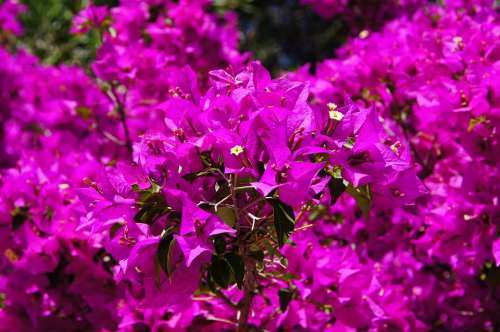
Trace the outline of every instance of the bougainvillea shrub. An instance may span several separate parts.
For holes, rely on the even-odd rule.
[[[338,51],[339,58],[319,63],[315,76],[310,76],[304,68],[295,75],[312,82],[314,98],[318,103],[328,100],[333,95],[349,94],[361,105],[373,105],[385,117],[396,123],[408,140],[420,177],[430,192],[427,202],[416,205],[416,210],[404,214],[404,222],[410,226],[407,240],[396,245],[411,245],[412,259],[417,258],[422,266],[406,273],[405,289],[417,292],[414,310],[425,320],[456,330],[494,329],[498,307],[498,226],[499,219],[498,154],[500,150],[498,137],[500,84],[498,80],[499,42],[498,12],[492,9],[492,2],[472,3],[449,2],[446,7],[428,6],[418,11],[411,20],[404,18],[391,22],[379,33],[367,33],[353,40]],[[364,226],[363,232],[374,238],[367,241],[379,241],[382,236],[384,246],[379,249],[386,251],[389,239],[386,232],[401,223],[400,211],[391,211],[393,221],[380,230],[381,234],[377,236],[372,226]],[[382,216],[377,228],[387,222],[387,216]],[[429,307],[429,297],[435,298],[431,311]]]
[[[100,40],[94,60],[86,67],[64,64],[46,66],[24,48],[19,16],[29,8],[14,0],[5,0],[0,9],[0,331],[474,331],[500,330],[500,189],[498,172],[500,107],[500,29],[497,5],[492,1],[381,1],[377,8],[388,8],[383,18],[370,6],[348,1],[301,1],[326,19],[367,17],[367,25],[351,20],[357,35],[336,51],[336,57],[316,64],[312,73],[310,64],[276,78],[251,54],[239,49],[238,19],[234,11],[217,12],[210,0],[123,0],[114,7],[91,2],[73,18],[72,35],[96,34]]]

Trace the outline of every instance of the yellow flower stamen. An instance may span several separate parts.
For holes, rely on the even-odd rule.
[[[398,141],[396,142],[390,146],[390,148],[393,152],[394,153],[395,153],[398,157],[400,153],[399,150],[401,147],[401,143]]]
[[[237,145],[233,147],[232,147],[230,151],[230,152],[232,155],[237,156],[241,154],[243,151],[244,153],[244,149],[241,145]]]
[[[19,259],[19,257],[11,248],[7,248],[4,253],[4,256],[12,263],[14,263],[18,261]]]
[[[463,41],[463,38],[459,36],[455,36],[454,38],[453,36],[453,42],[457,45],[461,45]]]

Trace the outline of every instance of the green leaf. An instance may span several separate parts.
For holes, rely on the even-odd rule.
[[[123,227],[123,224],[117,223],[115,223],[111,226],[109,234],[110,234],[110,239],[113,239],[116,235],[119,230]]]
[[[280,279],[281,280],[287,282],[300,279],[300,277],[295,274],[288,272],[284,273],[276,271],[272,271],[270,272],[264,273],[265,276],[269,276],[272,278]]]
[[[226,289],[229,285],[231,278],[231,272],[232,272],[230,264],[225,260],[227,259],[219,258],[213,255],[212,262],[209,269],[209,273],[212,279],[222,288]]]
[[[280,276],[282,280],[288,281],[300,279],[300,277],[295,274],[288,272],[286,273],[285,273]]]
[[[242,257],[239,255],[235,253],[226,253],[225,257],[227,261],[230,265],[234,276],[234,278],[239,288],[241,289],[243,285],[243,281],[245,272],[245,265]]]
[[[267,240],[263,240],[265,241],[262,241],[262,245],[267,251],[267,255],[270,256],[275,256],[280,257],[282,256],[279,250],[272,245],[274,244],[270,242],[272,241]]]
[[[285,312],[286,311],[289,304],[292,299],[294,291],[288,288],[282,288],[278,291],[280,307],[281,312]]]
[[[328,214],[329,212],[329,208],[326,206],[322,204],[319,204],[312,207],[309,215],[309,219],[310,221],[314,221],[321,217],[322,217]]]
[[[47,207],[43,216],[50,222],[52,221],[54,214],[54,209],[51,207]]]
[[[186,174],[181,177],[187,181],[192,182],[196,179],[202,177],[209,176],[213,176],[213,172],[210,170],[201,170],[203,171],[194,172]]]
[[[365,186],[357,188],[353,187],[352,185],[348,185],[346,189],[346,193],[347,192],[354,198],[356,202],[358,207],[359,207],[366,219],[368,219],[369,215],[370,208],[371,202],[371,196],[369,186]]]
[[[218,207],[216,213],[216,214],[220,219],[224,221],[224,223],[231,227],[235,228],[236,219],[236,215],[234,209],[230,207],[228,207],[222,206],[224,207]]]
[[[258,161],[257,164],[257,168],[259,173],[259,177],[262,177],[263,173],[264,175],[266,165],[264,165],[266,164],[260,161]]]
[[[205,151],[200,153],[200,158],[202,163],[207,167],[214,167],[215,163],[212,159],[210,151]]]
[[[352,150],[355,144],[356,138],[353,136],[349,136],[343,146],[344,147],[347,149]]]
[[[271,198],[269,201],[273,208],[274,212],[274,224],[277,235],[278,240],[279,248],[282,248],[287,240],[290,233],[294,230],[295,224],[295,216],[292,208],[286,204],[275,198]]]
[[[215,293],[217,292],[217,285],[215,283],[214,279],[213,279],[209,267],[208,274],[209,276],[205,279],[207,279],[206,281],[207,283],[206,284],[209,290]]]
[[[88,109],[90,108],[83,106],[81,106],[76,108],[76,112],[82,119],[87,120],[89,119],[92,113],[91,109]]]
[[[166,230],[162,236],[157,250],[156,256],[159,265],[168,278],[170,278],[172,273],[171,257],[171,253],[172,247],[175,242],[173,233],[171,228]]]
[[[479,125],[480,124],[487,122],[486,116],[482,115],[478,117],[474,117],[469,120],[469,124],[467,130],[469,132],[473,131],[475,127]]]
[[[329,182],[328,183],[328,187],[330,194],[330,204],[333,205],[344,192],[347,188],[341,178],[337,178],[332,176]]]
[[[12,226],[14,230],[16,230],[20,227],[30,218],[29,207],[27,206],[24,206],[20,207],[16,207],[12,212]]]
[[[167,204],[164,195],[160,192],[158,192],[159,189],[153,185],[148,189],[139,191],[139,198],[136,205],[140,208],[139,212],[134,216],[134,221],[140,223],[145,223],[149,225],[153,224],[158,218],[172,210]]]
[[[288,267],[288,259],[285,257],[281,257],[280,260],[280,264],[285,267]]]
[[[497,265],[492,262],[486,262],[484,265],[482,270],[479,276],[479,280],[489,285],[493,288],[497,287],[500,283],[500,267],[496,266]]]
[[[204,151],[200,153],[200,157],[202,164],[208,168],[214,168],[219,169],[223,174],[224,172],[224,166],[223,159],[219,158],[218,163],[214,161],[211,155],[211,151]]]
[[[226,244],[223,235],[218,235],[214,237],[214,242],[215,252],[218,254],[223,254],[225,250],[226,246]]]

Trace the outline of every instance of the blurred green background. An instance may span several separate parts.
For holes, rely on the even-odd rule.
[[[326,57],[332,57],[335,48],[342,44],[349,34],[348,25],[341,20],[325,20],[315,14],[307,7],[301,6],[297,0],[214,0],[213,11],[221,15],[229,9],[238,12],[241,35],[241,50],[250,52],[275,74],[280,70],[288,70],[293,69],[307,62],[313,63]],[[99,42],[97,34],[74,36],[69,34],[72,17],[86,5],[89,0],[22,0],[29,8],[28,12],[21,16],[25,31],[20,41],[46,64],[58,64],[63,63],[87,66],[94,56]],[[94,0],[97,5],[117,6],[119,0]]]
[[[20,17],[24,27],[24,32],[21,38],[22,43],[34,54],[38,56],[45,64],[54,64],[65,63],[83,65],[87,65],[95,55],[95,51],[99,42],[97,34],[90,33],[86,35],[76,36],[70,34],[69,30],[71,26],[73,16],[86,6],[88,0],[22,0],[21,2],[28,6],[28,11]],[[104,5],[113,6],[118,5],[118,0],[96,0],[95,3]]]
[[[349,25],[339,18],[328,20],[322,18],[316,14],[307,6],[300,5],[298,0],[215,0],[214,3],[217,10],[222,11],[230,9],[238,12],[241,35],[241,50],[250,52],[275,74],[280,70],[288,70],[293,69],[305,63],[314,63],[325,58],[331,58],[334,54],[334,49],[343,44],[350,33]]]

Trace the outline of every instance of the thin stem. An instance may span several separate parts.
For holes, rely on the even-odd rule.
[[[231,325],[236,325],[236,323],[226,319],[217,317],[212,315],[208,315],[207,318],[209,320],[216,321],[224,323]]]
[[[254,187],[252,186],[242,186],[240,187],[235,187],[234,190],[241,190],[254,189]]]
[[[242,299],[239,304],[240,309],[238,323],[237,332],[244,332],[249,331],[248,326],[248,321],[250,314],[253,296],[254,296],[254,290],[256,286],[256,263],[254,259],[249,256],[245,256],[245,265],[244,288],[244,295]]]
[[[106,138],[110,141],[120,146],[125,146],[126,144],[126,143],[122,141],[115,136],[108,132],[109,131],[104,130],[99,126],[96,127],[99,133],[100,133]]]
[[[232,197],[232,195],[230,194],[228,195],[219,201],[215,203],[208,201],[202,201],[197,205],[206,204],[214,206],[214,209],[216,213],[218,209],[218,208],[223,202]]]
[[[248,321],[250,314],[253,296],[256,285],[256,262],[252,257],[248,255],[248,250],[247,243],[245,239],[247,233],[242,230],[240,226],[240,211],[238,207],[236,191],[237,189],[237,174],[232,174],[228,182],[234,210],[236,217],[236,228],[238,233],[237,240],[238,252],[243,258],[245,267],[245,271],[243,285],[244,294],[243,297],[238,304],[239,309],[239,314],[237,328],[237,332],[244,332],[249,331],[248,326]]]
[[[408,134],[406,126],[402,125],[403,133],[409,144],[410,148],[411,151],[414,157],[416,162],[422,167],[422,170],[417,174],[419,178],[423,180],[429,176],[432,172],[433,166],[430,166],[422,159]]]
[[[209,170],[217,173],[221,175],[221,176],[228,184],[231,189],[231,182],[230,180],[220,169],[216,168],[210,168]]]
[[[300,231],[311,227],[315,225],[313,224],[307,224],[305,225],[295,229],[294,231]]]
[[[121,103],[117,105],[117,110],[120,116],[120,119],[122,123],[122,125],[124,129],[126,144],[127,150],[131,157],[133,153],[132,142],[130,136],[130,135],[126,120],[126,116],[124,108],[121,104]]]
[[[243,211],[244,211],[256,204],[257,204],[266,200],[266,198],[264,197],[257,199],[249,203],[245,206],[240,209]]]
[[[228,305],[233,308],[238,308],[238,305],[232,302],[221,290],[217,289],[216,288],[215,293],[219,298],[220,298]]]
[[[237,179],[237,175],[235,174],[230,176],[230,178],[228,182],[230,191],[230,194],[232,199],[234,212],[237,220],[236,221],[236,226],[238,233],[239,231],[239,210],[237,204],[237,200],[235,188],[236,188]]]
[[[126,147],[129,154],[131,158],[133,153],[132,142],[130,137],[130,133],[128,127],[126,117],[126,113],[124,107],[122,103],[119,99],[116,93],[115,88],[116,87],[112,86],[109,91],[108,94],[109,97],[115,105],[116,107],[117,113],[118,113],[124,130]]]

